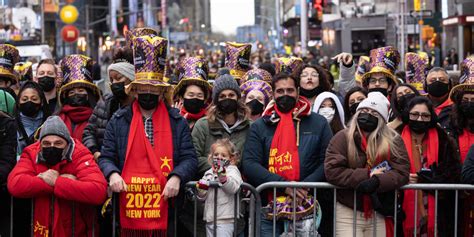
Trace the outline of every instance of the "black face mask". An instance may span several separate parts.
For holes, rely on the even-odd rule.
[[[369,93],[372,92],[378,92],[382,93],[386,98],[388,94],[388,90],[385,88],[371,88],[370,90],[369,88]]]
[[[183,107],[184,107],[186,111],[192,114],[196,114],[200,112],[204,107],[205,103],[204,100],[203,100],[195,98],[191,99],[184,99],[183,103]]]
[[[276,104],[279,111],[283,113],[287,113],[291,111],[295,106],[297,101],[296,102],[296,98],[288,95],[283,95],[285,96],[278,97],[276,100]]]
[[[378,124],[378,118],[368,113],[362,113],[358,115],[357,122],[360,128],[361,129],[366,132],[371,132],[375,130],[377,128]]]
[[[38,78],[38,83],[44,92],[48,92],[54,89],[55,87],[55,77],[45,76],[43,77]]]
[[[158,95],[150,94],[138,94],[138,102],[141,108],[145,110],[149,110],[153,109],[157,107],[159,101],[159,97]]]
[[[464,114],[462,115],[467,116],[472,118],[474,115],[474,102],[462,102],[460,106],[459,105],[460,111]]]
[[[429,95],[436,97],[441,97],[446,95],[449,91],[449,85],[448,83],[444,83],[439,81],[436,81],[431,84],[427,86],[428,91],[427,91]]]
[[[60,162],[62,160],[63,156],[64,149],[55,147],[44,147],[46,148],[42,148],[42,156],[44,160],[42,162],[46,164],[48,166],[53,166]]]
[[[312,98],[318,95],[323,92],[323,88],[320,86],[318,86],[310,90],[307,90],[301,87],[300,88],[299,94],[307,98]]]
[[[357,111],[357,107],[359,106],[360,102],[356,103],[355,103],[349,107],[349,111],[351,116],[353,116]]]
[[[87,94],[76,94],[72,96],[67,98],[65,102],[67,104],[73,107],[88,106],[90,105]]]
[[[238,108],[238,104],[237,100],[231,99],[223,99],[225,100],[218,101],[217,104],[217,109],[225,115],[231,114],[235,112],[236,112],[237,108]]]
[[[122,100],[126,98],[127,98],[127,94],[125,92],[125,84],[124,82],[120,82],[118,83],[114,83],[110,85],[112,93],[116,99]]]
[[[429,121],[423,121],[413,120],[409,120],[408,125],[413,132],[419,134],[421,134],[426,133],[431,126],[431,122]]]
[[[249,107],[251,111],[251,115],[256,116],[254,115],[259,115],[263,112],[264,108],[264,104],[263,104],[259,101],[256,99],[254,99],[252,100],[246,104]]]
[[[397,110],[401,113],[407,108],[409,103],[412,99],[416,97],[416,96],[413,92],[412,94],[408,94],[404,95],[399,98],[398,97],[397,106]]]
[[[30,101],[23,103],[19,104],[19,109],[22,114],[29,117],[33,117],[36,116],[41,108],[41,104],[38,104],[31,101]]]

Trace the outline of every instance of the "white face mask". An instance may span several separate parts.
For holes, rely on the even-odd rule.
[[[326,118],[329,124],[332,120],[333,120],[335,112],[335,109],[327,107],[323,108],[320,108],[318,112],[318,113]]]

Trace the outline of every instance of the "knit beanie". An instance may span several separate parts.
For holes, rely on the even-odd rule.
[[[107,73],[108,71],[108,76],[110,79],[110,71],[113,70],[118,72],[127,78],[131,81],[134,81],[135,79],[135,66],[127,62],[116,62],[118,63],[114,63],[108,66]]]
[[[372,109],[376,111],[382,116],[386,123],[387,121],[388,123],[388,116],[390,104],[388,100],[382,93],[378,92],[370,92],[367,98],[362,101],[357,108],[357,112],[358,111],[363,108],[367,108]]]
[[[4,90],[0,89],[0,111],[2,111],[6,113],[11,116],[13,116],[14,109],[15,105],[15,100],[13,96],[11,94]]]
[[[216,105],[220,93],[225,90],[234,90],[237,95],[238,99],[240,99],[241,95],[241,91],[239,86],[234,77],[228,74],[226,74],[218,77],[215,81],[213,85],[212,96],[214,105],[215,103]]]
[[[59,136],[63,138],[69,143],[71,143],[71,137],[68,129],[65,124],[61,119],[60,117],[56,116],[51,116],[47,118],[47,119],[43,124],[41,128],[40,135],[39,139],[41,140],[46,136],[50,135],[54,135]]]

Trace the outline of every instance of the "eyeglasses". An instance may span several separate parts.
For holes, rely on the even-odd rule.
[[[311,77],[316,77],[314,78],[319,77],[319,74],[317,73],[310,73],[312,74],[307,73],[303,73],[302,72],[301,77],[309,77],[311,74]]]
[[[409,116],[410,120],[416,120],[414,121],[418,120],[421,116],[422,121],[430,121],[431,119],[431,114],[427,113],[409,113]]]
[[[380,84],[387,84],[388,82],[387,78],[378,78],[380,79],[374,78],[370,78],[369,80],[369,84],[377,84],[377,82]]]

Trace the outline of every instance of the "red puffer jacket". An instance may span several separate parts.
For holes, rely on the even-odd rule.
[[[106,198],[107,183],[104,177],[88,149],[77,140],[74,140],[75,145],[71,161],[65,160],[50,168],[58,171],[60,175],[63,174],[70,174],[75,176],[77,180],[59,176],[56,181],[54,187],[50,186],[41,179],[37,175],[48,170],[48,167],[43,164],[37,163],[37,155],[40,150],[40,143],[37,142],[25,148],[18,163],[8,177],[8,190],[14,197],[35,199],[34,226],[34,237],[45,237],[50,236],[61,237],[72,236],[73,226],[73,205],[74,207],[74,228],[75,236],[92,236],[92,230],[94,225],[96,234],[94,235],[98,236],[98,228],[96,214],[94,206],[102,204]],[[51,200],[54,200],[54,207],[51,207]]]

